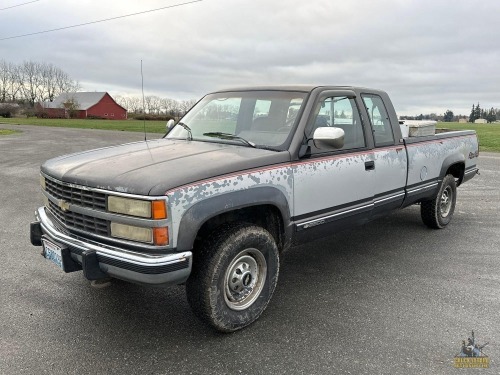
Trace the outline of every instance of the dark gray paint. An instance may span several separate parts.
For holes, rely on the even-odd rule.
[[[159,139],[146,142],[139,142],[63,156],[45,162],[42,166],[42,172],[65,182],[86,186],[125,193],[143,195],[164,195],[167,190],[200,180],[243,170],[286,162],[290,159],[287,151],[279,152],[225,144],[193,141]]]

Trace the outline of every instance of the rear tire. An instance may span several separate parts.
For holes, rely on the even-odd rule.
[[[454,212],[456,201],[456,184],[454,176],[450,175],[446,175],[442,182],[439,190],[436,196],[431,200],[421,202],[421,217],[424,224],[433,229],[441,229],[448,225],[450,222]]]
[[[279,255],[277,246],[273,237],[267,230],[251,224],[241,223],[228,223],[214,231],[201,248],[195,254],[192,272],[186,284],[186,288],[188,301],[195,315],[201,320],[222,332],[230,332],[238,330],[252,323],[260,316],[267,306],[276,287],[279,271]]]

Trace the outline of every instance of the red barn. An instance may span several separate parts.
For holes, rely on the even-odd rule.
[[[43,102],[38,104],[38,110],[42,112],[42,115],[48,117],[67,118],[71,117],[76,118],[93,118],[116,119],[127,119],[127,110],[115,102],[115,100],[106,92],[72,92],[70,93],[64,93],[55,98],[53,102]]]

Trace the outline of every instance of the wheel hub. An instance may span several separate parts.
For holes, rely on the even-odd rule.
[[[441,198],[440,204],[441,216],[443,217],[447,217],[450,212],[452,204],[452,197],[453,191],[452,193],[451,187],[447,186],[445,190],[443,192]]]
[[[267,271],[267,267],[265,259],[262,253],[256,249],[247,249],[236,256],[227,269],[225,280],[225,300],[228,306],[234,310],[242,310],[250,306],[257,298],[262,290],[264,284]]]
[[[253,278],[252,275],[252,271],[256,271],[251,269],[249,263],[244,261],[236,263],[233,267],[230,273],[229,288],[233,291],[237,293],[242,293],[247,287],[251,286],[251,282]]]

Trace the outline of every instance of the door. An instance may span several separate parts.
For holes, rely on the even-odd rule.
[[[340,149],[332,149],[316,148],[313,140],[309,140],[310,149],[306,156],[294,164],[293,168],[294,178],[294,217],[299,243],[301,238],[317,237],[326,234],[331,234],[333,230],[343,227],[364,222],[369,220],[373,206],[374,162],[374,153],[367,148],[366,139],[358,108],[354,99],[350,97],[326,92],[318,98],[313,114],[304,133],[311,139],[315,130],[320,127],[336,127],[341,128],[345,131],[344,146]]]
[[[393,131],[393,126],[399,126],[399,124],[391,124],[390,117],[381,97],[374,94],[362,94],[361,97],[367,111],[373,133],[374,141],[374,178],[373,185],[374,200],[373,217],[381,216],[396,208],[400,207],[404,199],[407,174],[407,155],[403,144],[399,144],[399,140],[396,142]]]

